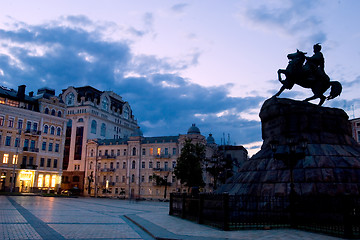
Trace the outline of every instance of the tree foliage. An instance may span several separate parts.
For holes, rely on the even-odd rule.
[[[214,152],[212,157],[211,158],[211,159],[206,160],[206,170],[213,178],[214,189],[216,189],[219,183],[224,184],[228,178],[232,176],[233,175],[232,171],[233,163],[231,158],[224,157],[224,153],[218,150]]]
[[[204,186],[204,183],[202,175],[202,168],[201,166],[202,162],[205,158],[205,146],[201,144],[197,143],[195,144],[191,143],[191,139],[187,139],[181,151],[181,155],[178,157],[176,166],[174,170],[175,175],[180,182],[189,188],[196,187],[200,187]]]

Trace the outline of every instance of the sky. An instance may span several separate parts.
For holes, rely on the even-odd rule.
[[[25,84],[27,93],[42,87],[54,88],[57,95],[69,86],[79,87],[89,85],[101,90],[113,91],[128,101],[145,136],[163,136],[184,134],[194,122],[204,136],[211,133],[218,144],[226,143],[245,146],[251,155],[258,151],[262,143],[259,111],[264,101],[274,95],[282,85],[277,79],[277,70],[286,68],[288,61],[287,54],[300,50],[312,56],[312,46],[316,43],[321,43],[325,61],[325,70],[332,80],[341,81],[344,90],[338,98],[325,102],[324,106],[344,109],[351,119],[360,117],[360,50],[359,46],[360,38],[360,1],[356,0],[225,0],[172,1],[168,0],[104,0],[66,0],[2,1],[0,13],[0,85],[17,90],[18,85]],[[286,91],[279,96],[301,100],[313,95],[311,90],[296,86],[290,91]]]

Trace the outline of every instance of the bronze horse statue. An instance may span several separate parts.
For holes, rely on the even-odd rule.
[[[306,57],[304,52],[297,50],[297,52],[286,55],[290,62],[289,63],[286,69],[278,69],[278,79],[283,85],[280,89],[274,96],[276,97],[280,95],[285,89],[292,89],[295,83],[302,87],[307,88],[311,88],[314,95],[311,97],[305,99],[304,101],[308,101],[320,98],[319,106],[320,106],[327,100],[333,99],[341,94],[342,90],[342,85],[337,81],[331,81],[327,74],[324,72],[312,72],[308,69],[307,64],[303,65],[305,61]],[[325,91],[330,88],[331,87],[330,95],[327,97],[324,96]],[[285,74],[286,79],[282,81],[281,74]]]

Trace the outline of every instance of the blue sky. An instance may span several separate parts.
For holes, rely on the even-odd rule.
[[[338,107],[345,110],[351,118],[360,116],[359,82],[360,78],[360,40],[359,17],[360,0],[329,0],[317,1],[299,0],[279,1],[273,0],[253,1],[239,0],[215,1],[211,0],[185,1],[144,0],[126,1],[108,0],[104,1],[6,1],[2,2],[0,17],[0,85],[16,89],[19,84],[27,84],[27,91],[34,91],[43,86],[54,88],[57,94],[69,86],[91,85],[101,90],[112,90],[129,102],[145,136],[175,135],[185,132],[195,122],[205,136],[212,133],[219,145],[225,132],[226,141],[230,133],[230,143],[247,147],[251,154],[261,146],[261,124],[258,115],[262,103],[280,88],[276,73],[279,68],[286,68],[287,60],[286,55],[299,49],[311,55],[313,44],[321,42],[325,59],[325,70],[331,79],[340,81],[343,85],[343,92],[341,96],[323,105],[330,107]],[[301,100],[311,95],[311,90],[294,87],[292,91],[284,92],[281,96]]]

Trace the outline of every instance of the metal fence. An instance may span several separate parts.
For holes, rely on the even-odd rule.
[[[347,238],[360,238],[360,196],[340,196],[336,197],[324,196],[296,196],[295,198],[283,197],[262,197],[238,195],[218,194],[201,194],[194,196],[183,194],[172,193],[170,196],[170,207],[169,214],[226,230],[253,229],[292,228],[317,232]]]

